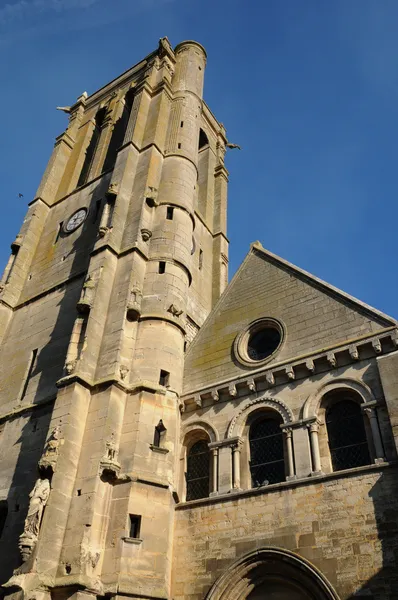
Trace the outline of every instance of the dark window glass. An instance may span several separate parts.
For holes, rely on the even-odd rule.
[[[283,445],[283,435],[280,426],[280,422],[273,418],[264,418],[254,423],[250,428],[249,436],[250,450],[250,467],[253,487],[281,482],[285,480],[284,450]]]
[[[77,185],[78,187],[85,184],[87,181],[91,167],[93,163],[96,150],[97,149],[101,133],[101,130],[105,115],[105,109],[100,109],[97,113],[95,117],[95,124],[91,139],[86,151],[85,159],[82,168]]]
[[[208,445],[206,441],[202,440],[195,443],[191,448],[188,454],[187,461],[187,470],[186,477],[187,491],[186,500],[193,500],[208,497],[209,493],[209,474],[210,457]]]
[[[329,407],[326,413],[326,423],[328,435],[331,458],[334,471],[352,468],[369,464],[370,460],[369,452],[363,418],[359,404],[351,400],[347,399],[338,402]]]
[[[278,348],[281,338],[281,334],[276,328],[266,327],[254,333],[249,338],[247,350],[248,356],[253,360],[262,360],[272,354]]]

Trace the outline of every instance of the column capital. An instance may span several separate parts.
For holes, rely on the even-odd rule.
[[[243,445],[243,439],[239,436],[235,436],[237,437],[227,438],[222,440],[218,440],[214,442],[210,442],[208,445],[209,449],[227,447],[234,448],[232,447],[238,444]]]

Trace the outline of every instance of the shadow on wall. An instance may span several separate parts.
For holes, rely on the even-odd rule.
[[[374,518],[367,517],[364,523],[361,513],[361,505],[358,506],[358,525],[361,529],[363,542],[353,544],[353,555],[346,560],[353,560],[353,568],[357,569],[358,574],[365,582],[361,588],[348,599],[351,600],[396,600],[398,596],[398,466],[383,470],[380,477],[369,493],[374,505]],[[378,566],[376,562],[380,556],[380,570],[372,577],[368,579],[369,570]]]
[[[43,452],[51,419],[56,393],[56,383],[64,374],[64,367],[71,334],[78,314],[76,306],[80,296],[90,258],[90,254],[96,241],[98,228],[101,216],[98,210],[97,200],[104,198],[110,177],[105,177],[91,191],[91,200],[86,220],[78,231],[78,235],[71,246],[67,246],[67,253],[74,256],[68,273],[64,277],[82,274],[75,282],[68,284],[58,306],[58,315],[47,344],[39,348],[33,369],[30,375],[31,379],[38,375],[39,379],[34,398],[25,400],[29,404],[41,402],[46,399],[53,400],[44,406],[22,414],[14,419],[7,422],[5,432],[13,425],[20,432],[14,444],[19,446],[18,457],[14,468],[13,448],[10,448],[10,463],[9,468],[13,473],[7,499],[8,512],[0,540],[0,585],[9,580],[14,570],[22,564],[18,546],[19,537],[23,533],[25,520],[29,505],[29,495],[39,477],[38,462]],[[2,462],[7,470],[7,447]],[[67,206],[67,199],[65,205],[65,218],[70,216]],[[5,593],[4,588],[0,593],[0,597]],[[62,418],[56,425],[62,425]]]

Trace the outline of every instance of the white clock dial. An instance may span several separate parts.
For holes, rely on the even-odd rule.
[[[87,209],[83,208],[78,210],[68,219],[64,228],[66,233],[70,233],[74,231],[83,223],[85,219],[87,214]]]

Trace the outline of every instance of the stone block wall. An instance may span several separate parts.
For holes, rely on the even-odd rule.
[[[373,466],[358,469],[345,476],[335,474],[304,482],[284,483],[267,490],[256,490],[178,505],[176,512],[173,566],[173,599],[178,600],[199,600],[204,598],[213,584],[237,558],[264,546],[274,546],[289,550],[310,561],[332,584],[342,600],[364,598],[376,600],[392,600],[398,597],[398,573],[395,566],[398,553],[398,493],[397,467],[388,466],[384,468]]]

